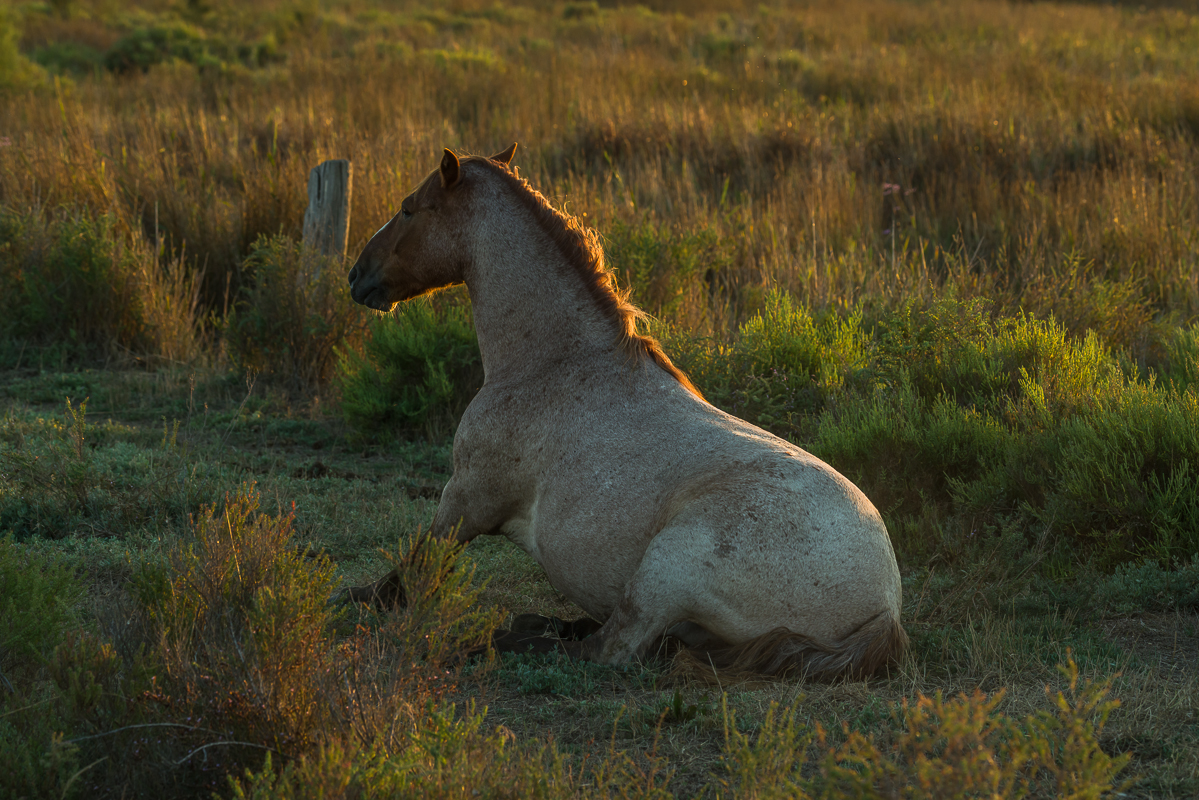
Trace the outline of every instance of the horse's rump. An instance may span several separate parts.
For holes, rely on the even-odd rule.
[[[908,645],[908,637],[896,616],[889,610],[884,610],[836,644],[827,644],[810,637],[779,627],[739,644],[721,648],[685,648],[675,657],[675,671],[709,683],[729,683],[764,677],[795,677],[807,680],[830,681],[839,678],[859,679],[876,675],[899,662]]]

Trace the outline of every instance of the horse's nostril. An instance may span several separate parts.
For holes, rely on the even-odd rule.
[[[348,275],[348,283],[352,286],[356,280],[358,272],[356,264],[350,271]]]

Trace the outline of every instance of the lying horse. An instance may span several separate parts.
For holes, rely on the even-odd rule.
[[[354,301],[380,311],[440,288],[464,282],[470,295],[486,381],[462,417],[454,442],[452,476],[445,487],[429,533],[468,542],[481,534],[503,534],[540,564],[552,585],[603,625],[574,648],[579,657],[612,665],[644,656],[665,634],[754,673],[775,674],[796,670],[817,678],[870,675],[898,659],[908,640],[900,624],[901,582],[888,534],[877,510],[851,482],[808,452],[710,405],[653,340],[635,331],[642,313],[616,289],[594,232],[556,210],[509,167],[517,145],[493,157],[458,157],[448,149],[437,169],[403,200],[399,212],[370,239],[348,276]],[[396,590],[395,575],[350,594],[357,600]]]

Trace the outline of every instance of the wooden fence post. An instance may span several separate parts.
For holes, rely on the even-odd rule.
[[[309,204],[304,216],[302,236],[305,245],[325,255],[344,261],[346,254],[352,185],[352,172],[351,161],[344,159],[327,160],[311,170],[308,183]]]

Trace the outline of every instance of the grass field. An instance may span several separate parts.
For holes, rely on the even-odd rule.
[[[645,2],[274,0],[55,0],[0,8],[0,669],[0,797],[707,796],[1195,796],[1199,789],[1199,9],[1185,3]],[[348,301],[343,266],[307,256],[298,246],[308,170],[327,157],[354,162],[351,258],[448,147],[491,154],[517,140],[520,174],[602,235],[609,264],[654,318],[650,328],[711,401],[808,448],[857,482],[885,516],[900,563],[911,652],[892,676],[867,682],[719,684],[664,660],[618,669],[530,656],[464,662],[455,655],[516,612],[579,615],[509,543],[492,539],[408,565],[399,554],[431,518],[449,470],[453,424],[481,378],[467,302],[455,291],[378,319]],[[405,613],[337,612],[324,602],[338,587],[378,577],[393,560],[403,562],[416,599]]]

